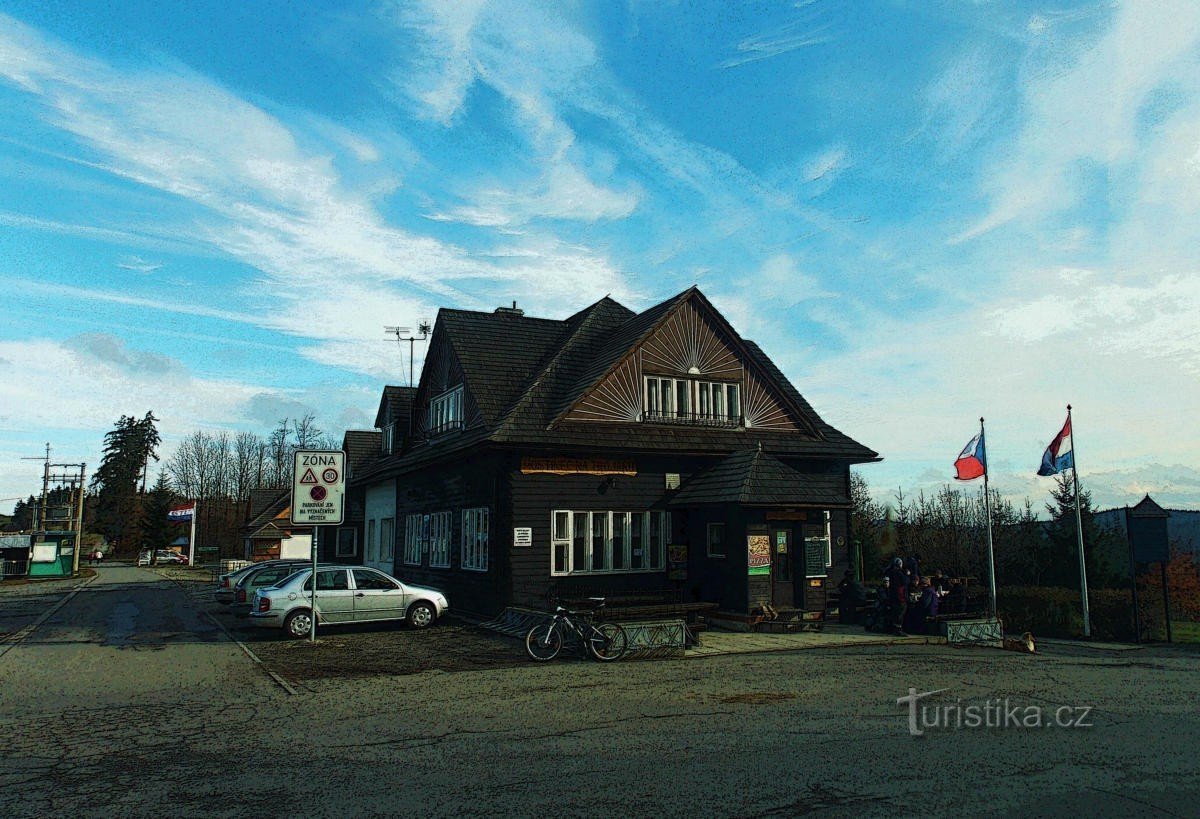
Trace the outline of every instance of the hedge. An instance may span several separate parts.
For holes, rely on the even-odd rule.
[[[1036,637],[1076,638],[1082,635],[1082,608],[1079,590],[1055,587],[1007,587],[997,590],[997,605],[1006,633],[1030,632]],[[1134,626],[1130,590],[1096,589],[1089,592],[1089,607],[1093,640],[1134,642]],[[1141,612],[1143,640],[1159,634],[1162,626],[1162,608],[1160,600],[1139,599]]]

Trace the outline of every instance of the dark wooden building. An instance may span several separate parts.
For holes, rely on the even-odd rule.
[[[607,297],[563,321],[528,317],[514,307],[487,313],[442,309],[437,316],[420,382],[414,390],[386,387],[378,420],[387,452],[357,471],[350,488],[364,497],[365,562],[389,569],[403,579],[444,589],[456,609],[490,615],[509,605],[545,606],[550,598],[635,593],[650,599],[715,603],[724,611],[746,613],[768,604],[777,609],[822,610],[828,589],[848,563],[849,466],[878,459],[877,454],[826,424],[755,343],[742,339],[698,289],[692,288],[639,314]]]

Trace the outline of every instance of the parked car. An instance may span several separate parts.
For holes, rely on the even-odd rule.
[[[311,562],[300,564],[282,562],[274,565],[261,565],[253,567],[239,577],[233,587],[233,599],[230,605],[232,613],[237,617],[246,617],[249,613],[254,595],[258,589],[276,585],[301,569],[308,568],[311,572]]]
[[[427,628],[450,609],[446,596],[438,590],[404,583],[378,570],[359,566],[318,566],[316,608],[319,624],[328,625],[396,620],[405,620],[413,628]],[[250,620],[254,626],[280,628],[290,637],[299,638],[306,636],[310,631],[312,612],[311,569],[298,571],[275,586],[259,588],[251,600]]]
[[[188,557],[180,553],[170,550],[160,549],[156,551],[156,562],[160,565],[188,565]],[[146,566],[151,565],[151,552],[148,550],[142,550],[138,556],[136,566]]]
[[[291,559],[275,559],[250,564],[219,576],[217,580],[214,594],[216,602],[226,606],[233,603],[236,594],[235,589],[237,583],[246,573],[263,567],[283,565],[298,567],[311,564],[311,560]]]

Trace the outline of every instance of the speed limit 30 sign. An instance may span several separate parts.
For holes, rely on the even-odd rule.
[[[300,450],[295,452],[292,494],[291,517],[294,524],[342,524],[344,515],[344,499],[345,477],[344,463],[345,453],[339,450]]]

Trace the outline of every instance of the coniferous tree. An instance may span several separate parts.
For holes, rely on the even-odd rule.
[[[165,472],[160,472],[154,487],[144,498],[144,514],[142,520],[142,542],[145,547],[154,550],[167,547],[179,534],[180,527],[168,519],[168,512],[176,504],[178,499]],[[154,554],[151,562],[156,562]]]
[[[1055,477],[1055,485],[1051,492],[1052,502],[1045,505],[1051,519],[1046,527],[1045,547],[1040,556],[1040,571],[1042,584],[1079,588],[1078,531],[1075,503],[1074,480],[1065,471]],[[1082,523],[1084,551],[1089,587],[1118,585],[1125,574],[1120,567],[1112,564],[1112,555],[1120,553],[1120,545],[1112,543],[1113,533],[1099,526],[1095,520],[1091,494],[1081,486],[1079,496],[1079,519]]]
[[[110,542],[115,542],[122,552],[134,552],[142,547],[142,490],[145,472],[151,459],[157,460],[157,449],[160,439],[152,412],[148,412],[142,419],[122,415],[114,429],[105,435],[102,460],[93,478],[92,485],[97,494],[94,525]]]

